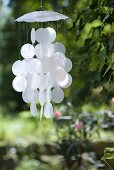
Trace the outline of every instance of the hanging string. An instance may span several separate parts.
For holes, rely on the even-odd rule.
[[[41,0],[41,8],[43,8],[43,0]]]
[[[64,37],[66,37],[66,20],[64,20]]]
[[[20,52],[21,46],[21,25],[22,24],[18,23],[18,42],[19,52],[18,56],[19,54],[19,61],[21,58]]]
[[[59,21],[57,21],[56,27],[56,31],[58,35],[58,29]]]
[[[29,25],[30,24],[26,23],[26,29],[25,27],[26,35],[26,43],[28,43],[29,39],[28,40],[29,34]]]

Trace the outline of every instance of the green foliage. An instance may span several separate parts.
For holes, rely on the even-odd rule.
[[[114,148],[107,147],[109,148],[105,148],[104,152],[104,156],[101,158],[105,163],[106,161],[106,163],[109,167],[111,170],[113,170],[111,166],[110,166],[106,160],[114,159]]]
[[[45,118],[41,123],[38,123],[39,117],[38,118],[34,118],[32,117],[30,112],[23,112],[18,115],[19,116],[12,118],[14,117],[6,116],[7,117],[1,116],[0,119],[0,142],[10,143],[11,144],[15,142],[19,139],[21,138],[25,138],[25,139],[28,144],[33,142],[34,141],[40,142],[45,141],[46,138],[47,140],[47,142],[51,140],[54,141],[56,140],[56,138],[53,121],[51,120],[50,120],[47,122]],[[34,137],[32,139],[31,137],[33,133],[34,135]],[[44,130],[43,126],[44,128],[45,126],[45,132]],[[52,134],[54,135],[49,135]],[[36,140],[39,139],[38,141]]]

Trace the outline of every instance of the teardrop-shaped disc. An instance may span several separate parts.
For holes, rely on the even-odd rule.
[[[15,62],[12,67],[12,71],[14,75],[19,76],[17,75],[22,75],[24,70],[25,65],[23,61],[19,60]]]
[[[51,103],[46,103],[44,109],[44,116],[47,118],[51,118],[53,115],[53,107]]]
[[[18,77],[15,77],[12,84],[14,89],[16,89],[14,90],[18,92],[22,92],[26,89],[27,83],[27,82],[25,78],[26,77],[20,76],[16,76]]]
[[[70,59],[66,58],[65,66],[65,70],[66,72],[70,72],[70,71],[72,68],[72,63]]]
[[[52,90],[51,97],[53,102],[56,103],[61,103],[64,98],[64,93],[62,89],[58,87],[56,87]]]
[[[49,88],[47,88],[46,95],[46,99],[47,103],[50,103],[51,99],[51,89]]]
[[[34,44],[36,40],[36,33],[34,28],[32,28],[31,33],[31,40],[32,44]]]
[[[62,43],[58,42],[54,43],[55,52],[60,52],[64,54],[65,54],[66,50],[64,45]]]
[[[38,101],[39,99],[39,94],[38,90],[35,90],[34,93],[34,101]]]
[[[37,109],[35,101],[34,103],[33,101],[30,105],[30,110],[33,116],[36,116],[37,112]]]
[[[48,30],[49,34],[49,42],[53,42],[56,38],[56,31],[52,28],[51,27],[47,27],[46,30]]]
[[[39,101],[41,106],[43,106],[45,104],[46,100],[46,95],[44,90],[40,90],[39,93]]]
[[[29,44],[24,44],[21,49],[21,53],[22,57],[27,59],[28,58],[33,58],[34,54],[35,56],[35,51],[33,45]]]

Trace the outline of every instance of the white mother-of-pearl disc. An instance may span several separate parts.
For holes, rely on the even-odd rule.
[[[33,116],[36,116],[37,112],[37,109],[35,101],[34,103],[33,101],[30,105],[30,110]]]
[[[61,88],[62,86],[62,88],[68,84],[69,78],[68,74],[66,74],[66,78],[64,80],[57,83]]]
[[[66,20],[68,17],[64,15],[57,12],[52,11],[48,11],[44,10],[46,11],[36,11],[29,13],[25,14],[17,19],[15,20],[18,22],[42,22],[55,21],[62,20]]]
[[[24,102],[29,103],[33,101],[34,101],[34,90],[29,87],[27,87],[25,91],[22,93],[22,97]]]
[[[43,72],[42,71],[42,65],[40,60],[35,58],[31,59],[31,60],[29,64],[29,70],[30,68],[29,72],[32,74],[35,74]]]
[[[21,92],[25,91],[27,85],[27,81],[26,81],[25,77],[21,76],[16,76],[18,77],[15,77],[12,84],[14,89],[16,90],[14,91]]]
[[[31,40],[32,44],[34,44],[36,40],[36,32],[34,28],[32,28],[31,33]]]
[[[66,58],[64,54],[60,52],[56,52],[53,56],[54,60],[56,66],[60,66],[65,67]]]
[[[54,62],[53,57],[45,57],[41,60],[42,64],[42,69],[44,73],[51,72],[53,72],[55,68],[55,66]]]
[[[40,43],[44,43],[49,42],[50,35],[48,30],[44,28],[40,28],[36,30],[36,41]]]
[[[53,107],[51,103],[46,103],[44,107],[44,116],[47,118],[51,118],[53,115]]]
[[[46,100],[46,95],[45,90],[40,90],[39,93],[39,101],[41,106],[43,106],[45,104]]]
[[[67,76],[68,74],[68,83],[67,81],[66,85],[62,82],[59,84],[61,88],[69,88],[67,87],[71,86],[72,82],[72,78],[70,74],[68,72]]]
[[[51,98],[54,103],[61,103],[64,98],[64,93],[62,89],[58,87],[56,87],[52,90],[51,94]]]
[[[49,34],[49,42],[53,42],[56,38],[56,31],[52,28],[51,27],[47,27],[46,30],[48,30]]]
[[[14,75],[19,76],[17,75],[22,75],[23,74],[25,65],[23,61],[19,60],[15,62],[12,67],[12,71]]]
[[[57,83],[58,83],[65,80],[67,73],[63,68],[58,66],[59,67],[56,67],[54,72],[53,77]]]
[[[33,45],[29,44],[24,44],[21,49],[21,53],[22,57],[26,59],[31,58],[33,58],[35,54],[35,51]]]
[[[32,77],[31,82],[31,87],[34,91],[35,90],[38,88],[40,88],[41,84],[41,79],[40,75],[36,74],[35,73]]]
[[[42,44],[37,44],[35,47],[35,55],[38,57],[36,58],[50,57],[53,55],[54,51],[54,45],[50,43],[44,43]]]
[[[70,72],[72,68],[72,63],[70,59],[66,58],[65,66],[65,70],[66,72]]]
[[[62,43],[58,42],[57,42],[53,44],[55,45],[54,46],[55,52],[60,52],[64,54],[65,54],[66,50],[64,45]]]

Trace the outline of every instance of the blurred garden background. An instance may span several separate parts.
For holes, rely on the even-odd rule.
[[[105,157],[109,165],[101,159],[104,153],[104,149],[108,147],[114,147],[114,1],[112,0],[43,0],[43,9],[60,12],[70,17],[67,21],[60,21],[52,23],[47,22],[47,26],[51,26],[55,28],[58,34],[57,39],[63,43],[66,47],[67,51],[66,55],[73,61],[73,68],[70,73],[73,78],[73,82],[70,88],[65,90],[65,100],[60,104],[54,106],[54,118],[50,119],[43,118],[42,122],[39,121],[39,112],[37,117],[34,118],[29,111],[29,106],[22,101],[21,94],[15,92],[12,87],[12,81],[14,77],[11,70],[12,64],[21,57],[19,53],[20,48],[25,42],[29,41],[28,37],[30,37],[30,30],[33,26],[37,28],[41,24],[30,25],[32,24],[19,24],[15,23],[15,19],[24,14],[30,12],[37,10],[41,10],[41,0],[0,0],[0,170],[103,170],[107,170],[114,169],[114,163],[113,159],[114,155],[113,150],[109,149],[110,153]]]

